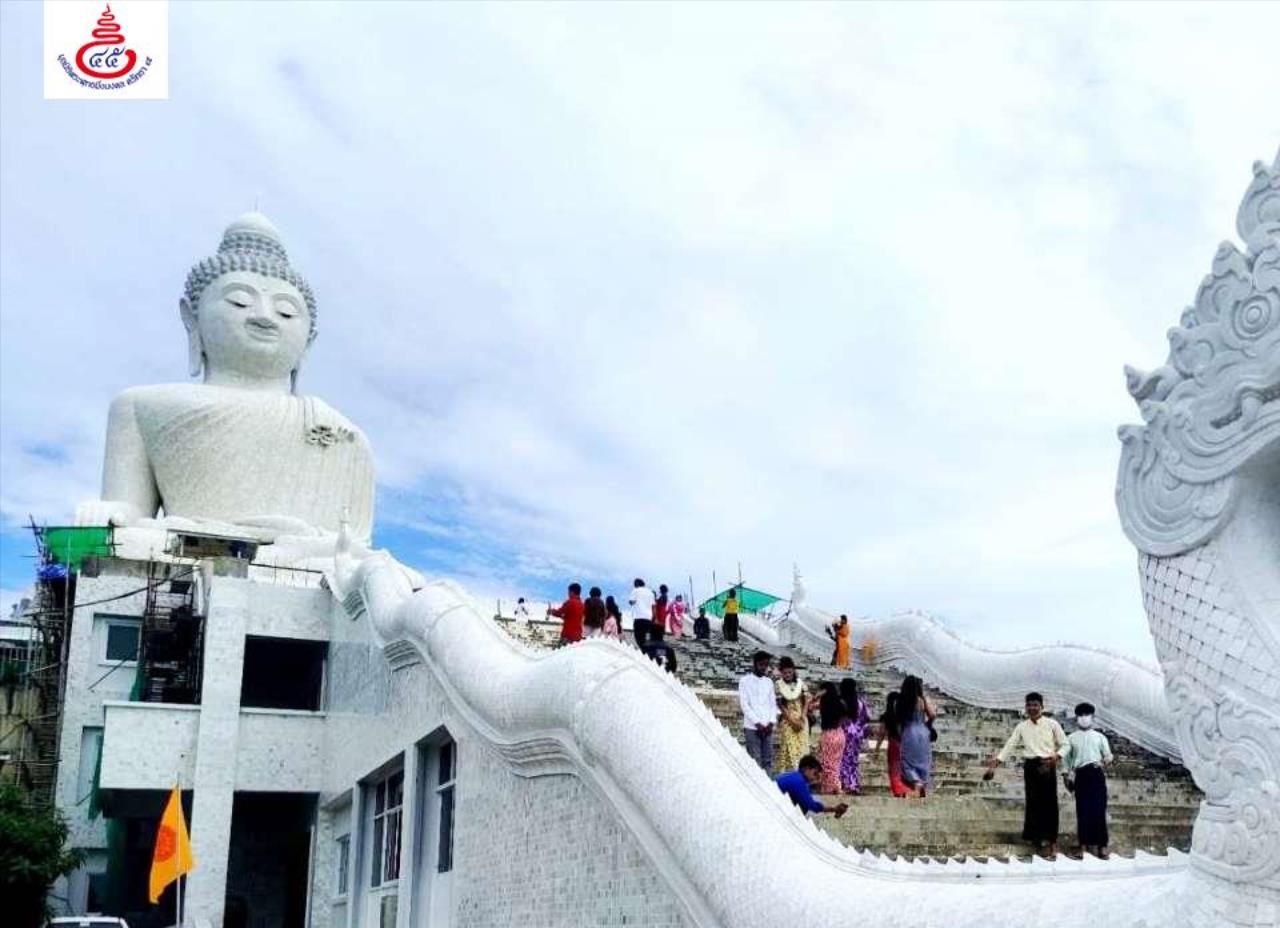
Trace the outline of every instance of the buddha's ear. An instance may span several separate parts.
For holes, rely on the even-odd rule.
[[[189,372],[191,376],[196,377],[200,376],[204,367],[204,357],[202,340],[199,333],[196,311],[188,298],[182,297],[179,302],[180,315],[188,336],[188,350]]]
[[[297,388],[301,362],[300,360],[298,366],[292,369],[290,373],[290,393],[296,395],[297,393]]]

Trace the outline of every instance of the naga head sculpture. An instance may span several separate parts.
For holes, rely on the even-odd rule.
[[[1125,532],[1139,550],[1161,557],[1185,552],[1212,538],[1230,517],[1238,496],[1235,475],[1245,464],[1280,448],[1280,158],[1270,167],[1259,161],[1238,213],[1237,230],[1247,249],[1243,253],[1230,242],[1222,243],[1192,305],[1183,312],[1180,325],[1169,331],[1170,352],[1166,364],[1149,374],[1126,368],[1128,390],[1137,402],[1146,426],[1124,426],[1118,431],[1124,445],[1117,488],[1117,503]]]

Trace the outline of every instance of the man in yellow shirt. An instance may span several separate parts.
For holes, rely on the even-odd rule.
[[[722,633],[724,640],[738,642],[739,622],[739,604],[736,587],[729,590],[723,607],[723,616]]]
[[[1018,724],[1002,749],[989,760],[983,780],[991,780],[997,767],[1012,756],[1022,761],[1026,802],[1022,836],[1037,852],[1043,844],[1048,844],[1048,858],[1056,858],[1059,826],[1059,817],[1056,770],[1060,753],[1068,741],[1058,721],[1043,715],[1043,697],[1036,691],[1025,696],[1026,719]]]

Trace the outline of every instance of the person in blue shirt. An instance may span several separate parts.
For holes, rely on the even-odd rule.
[[[780,789],[785,794],[805,813],[832,813],[838,819],[848,810],[848,803],[843,802],[829,806],[825,805],[813,795],[812,788],[822,780],[822,765],[812,753],[801,758],[797,770],[779,775],[775,781]]]

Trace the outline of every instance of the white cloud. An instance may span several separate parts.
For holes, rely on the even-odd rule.
[[[1268,6],[601,6],[296,5],[184,5],[173,13],[173,98],[168,104],[64,107],[39,101],[34,12],[7,4],[3,16],[2,322],[0,504],[5,519],[62,518],[94,486],[107,397],[129,383],[183,378],[176,296],[188,263],[212,250],[222,225],[259,195],[320,295],[321,333],[304,381],[367,428],[378,454],[383,521],[421,546],[400,553],[418,564],[450,547],[454,571],[489,592],[558,585],[558,575],[694,579],[706,593],[712,569],[784,592],[798,560],[815,601],[856,614],[912,605],[952,615],[974,637],[995,643],[1078,637],[1148,655],[1132,553],[1111,510],[1118,423],[1135,419],[1120,367],[1160,363],[1163,339],[1231,225],[1253,158],[1270,157],[1280,136],[1270,73],[1280,13]],[[63,463],[32,456],[41,445],[64,449]]]

